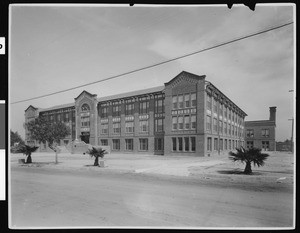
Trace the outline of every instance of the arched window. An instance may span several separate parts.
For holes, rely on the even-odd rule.
[[[81,108],[82,113],[83,112],[87,112],[90,111],[90,108],[88,104],[83,104]]]

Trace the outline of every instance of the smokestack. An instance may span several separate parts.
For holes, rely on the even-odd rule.
[[[270,109],[270,115],[269,120],[271,121],[275,121],[276,123],[276,107],[272,107],[268,108]]]

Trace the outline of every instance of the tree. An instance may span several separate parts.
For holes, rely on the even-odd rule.
[[[235,153],[231,151],[230,153],[229,151],[229,159],[233,160],[234,162],[237,161],[241,161],[242,163],[246,163],[246,168],[245,166],[244,173],[246,174],[250,174],[252,173],[251,164],[252,162],[254,166],[258,166],[259,167],[264,165],[264,161],[266,160],[269,155],[270,154],[262,153],[261,154],[261,149],[257,148],[253,148],[247,149],[247,150],[242,147],[240,149],[236,148],[237,152]]]
[[[11,147],[15,145],[15,143],[25,145],[25,142],[24,141],[17,131],[15,132],[14,133],[11,129],[10,131],[10,145]]]
[[[27,129],[29,130],[31,134],[31,138],[40,142],[44,143],[48,142],[48,146],[55,152],[55,163],[58,163],[58,153],[59,149],[58,149],[57,145],[60,141],[62,139],[69,135],[70,135],[70,127],[66,126],[63,122],[52,122],[48,121],[45,117],[40,116],[34,120],[27,123],[26,124]]]
[[[107,152],[100,147],[96,148],[97,147],[92,147],[92,149],[90,149],[85,153],[88,153],[91,157],[95,157],[94,166],[99,166],[99,157],[103,158],[104,156]]]
[[[33,147],[26,145],[22,145],[20,146],[16,149],[16,153],[22,153],[26,155],[27,155],[27,159],[25,163],[32,163],[32,161],[31,154],[36,151],[39,147],[33,146]]]

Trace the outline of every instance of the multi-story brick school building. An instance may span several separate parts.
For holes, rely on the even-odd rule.
[[[39,116],[44,116],[51,121],[64,121],[71,129],[71,135],[61,141],[61,145],[67,145],[76,139],[92,145],[110,146],[112,152],[133,153],[152,153],[162,155],[167,154],[208,156],[227,152],[245,144],[244,137],[245,133],[244,118],[248,115],[235,104],[217,88],[207,80],[205,75],[200,76],[183,71],[162,86],[110,96],[97,98],[97,95],[84,91],[71,103],[44,109],[35,107],[30,105],[25,111],[25,123]],[[36,142],[30,139],[30,133],[25,128],[25,139],[28,144],[36,144]],[[40,144],[41,151],[46,150],[48,145]]]

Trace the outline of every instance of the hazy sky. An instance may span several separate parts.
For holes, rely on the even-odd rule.
[[[165,7],[161,6],[125,7],[70,5],[61,6],[49,5],[10,5],[10,67],[9,71],[10,93],[10,103],[38,96],[99,80],[199,50],[253,33],[286,23],[294,21],[294,10],[292,5],[257,5],[254,12],[244,5],[234,5],[231,10],[225,6],[191,6]],[[166,64],[136,73],[52,96],[16,104],[10,104],[10,128],[14,131],[18,131],[24,139],[24,111],[29,105],[45,108],[61,104],[74,102],[75,97],[85,90],[99,97],[163,85],[183,70],[200,75],[206,75],[206,80],[211,82],[248,114],[245,120],[268,120],[270,106],[277,106],[277,133],[276,140],[284,140],[291,137],[291,122],[287,120],[293,116],[293,93],[288,91],[294,88],[294,24],[282,28]]]

